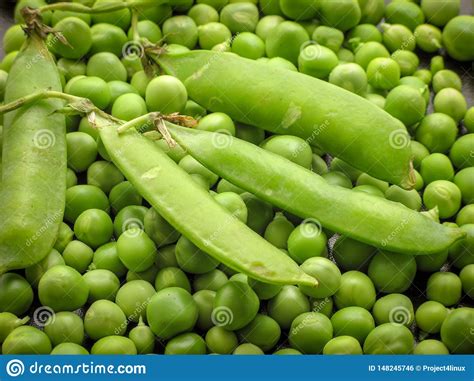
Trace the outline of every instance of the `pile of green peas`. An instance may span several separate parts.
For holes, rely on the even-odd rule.
[[[261,200],[213,173],[177,146],[171,149],[162,139],[155,143],[224,207],[275,246],[288,254],[303,270],[320,281],[319,288],[271,285],[254,280],[221,264],[180,234],[141,197],[110,159],[89,119],[68,115],[66,211],[54,248],[43,261],[24,270],[0,275],[0,341],[2,354],[265,354],[429,354],[474,353],[474,158],[474,107],[468,105],[463,92],[463,77],[445,66],[444,50],[455,61],[473,61],[474,16],[460,15],[459,0],[392,1],[386,7],[383,1],[331,0],[205,0],[171,1],[167,4],[139,10],[136,31],[131,26],[131,13],[128,9],[93,15],[58,10],[43,14],[43,21],[63,33],[70,47],[49,36],[48,47],[56,59],[65,93],[89,98],[98,107],[127,122],[152,110],[167,114],[176,112],[196,118],[198,129],[230,134],[284,157],[324,177],[331,184],[399,202],[445,224],[456,224],[466,232],[466,238],[440,254],[416,257],[383,251],[320,227],[317,221],[300,219]],[[237,123],[224,113],[210,113],[189,98],[184,84],[167,74],[148,78],[140,59],[140,40],[133,39],[136,34],[150,43],[166,42],[170,54],[199,48],[226,51],[270,65],[300,72],[324,80],[367,99],[401,121],[409,131],[414,159],[416,187],[409,191],[374,178],[327,154],[298,136],[271,135],[257,128]],[[16,24],[7,30],[3,39],[4,58],[0,63],[0,102],[3,98],[8,71],[25,38],[21,26],[20,7],[46,5],[43,0],[19,0],[15,14]],[[430,66],[421,66],[418,55],[431,55]],[[113,0],[77,1],[95,7]]]

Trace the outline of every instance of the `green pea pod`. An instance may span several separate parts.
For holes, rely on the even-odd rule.
[[[133,130],[119,135],[116,130],[116,126],[108,124],[103,120],[98,119],[100,137],[112,160],[143,197],[174,227],[201,249],[224,264],[253,278],[267,283],[280,284],[295,284],[315,286],[318,281],[304,273],[292,259],[266,241],[216,202],[210,194],[192,180],[190,176],[162,151],[156,147],[155,143]]]
[[[239,122],[255,126],[276,133],[300,136],[312,144],[373,176],[410,189],[414,184],[411,166],[412,153],[409,145],[410,139],[405,127],[402,123],[362,97],[323,81],[303,74],[269,66],[262,62],[245,59],[234,54],[209,51],[192,51],[180,54],[167,54],[154,58],[164,71],[179,78],[186,86],[189,96],[195,101],[210,110],[224,112]]]
[[[320,176],[280,156],[262,149],[252,144],[228,135],[184,128],[166,122],[169,133],[188,152],[209,169],[232,183],[281,208],[302,218],[312,219],[331,230],[385,250],[413,255],[438,253],[445,250],[464,235],[460,229],[447,227],[435,222],[431,219],[401,204],[360,192],[354,192],[346,188],[330,185]]]
[[[32,265],[43,259],[51,250],[55,241],[62,218],[65,205],[66,173],[66,130],[64,116],[59,114],[51,115],[53,111],[61,107],[62,101],[49,99],[39,101],[8,113],[4,117],[2,164],[2,176],[0,198],[0,273],[15,269],[21,269]],[[48,89],[61,90],[60,78],[55,64],[43,41],[32,31],[30,36],[14,62],[9,74],[6,86],[5,102],[11,102],[34,92]]]

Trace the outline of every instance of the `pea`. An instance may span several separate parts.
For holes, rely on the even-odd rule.
[[[403,85],[399,85],[391,90],[387,96],[384,110],[401,121],[407,126],[412,126],[422,119],[426,111],[426,103],[421,93],[417,90],[409,86]]]
[[[362,349],[360,343],[354,338],[350,336],[340,336],[332,339],[324,346],[323,350],[323,354],[328,355],[343,355],[358,354],[362,354]]]
[[[92,44],[89,53],[94,54],[101,52],[109,52],[119,56],[122,54],[122,50],[124,46],[127,42],[127,36],[123,30],[117,26],[106,23],[99,23],[92,26],[90,30],[91,34]]]
[[[431,73],[433,76],[439,71],[445,69],[445,65],[443,56],[438,55],[431,58],[430,65],[430,69]]]
[[[47,306],[51,308],[55,311],[73,311],[83,306],[87,302],[89,291],[89,287],[78,271],[68,266],[62,265],[58,265],[49,269],[40,280],[38,286],[38,293],[39,299],[43,306]]]
[[[79,78],[72,83],[68,89],[66,86],[65,90],[67,93],[80,97],[85,97],[90,99],[94,104],[96,106],[101,109],[105,109],[110,103],[111,99],[111,95],[110,90],[106,82],[101,78],[94,76],[85,77]]]
[[[453,88],[459,91],[463,90],[462,89],[462,83],[460,78],[455,71],[444,69],[446,70],[441,70],[436,73],[433,77],[433,90],[437,93],[443,89],[448,88]]]
[[[413,75],[409,76],[406,76],[400,79],[399,84],[402,85],[406,85],[411,86],[420,91],[424,97],[426,103],[429,104],[430,98],[430,93],[429,88],[425,82],[421,79]]]
[[[278,135],[270,138],[261,143],[261,147],[264,149],[284,157],[308,169],[311,167],[312,159],[312,152],[308,143],[304,140],[298,137],[286,135]]]
[[[6,273],[0,276],[0,312],[9,312],[16,315],[22,315],[31,307],[33,300],[33,291],[29,283],[21,276],[15,273]]]
[[[64,76],[67,81],[76,76],[85,75],[86,73],[86,64],[80,61],[71,60],[64,58],[60,58],[57,63],[58,69]]]
[[[144,229],[147,234],[153,241],[157,247],[164,246],[175,242],[179,237],[179,233],[162,217],[152,208],[150,208],[145,215],[144,220]]]
[[[87,269],[92,261],[94,253],[92,249],[81,241],[73,240],[66,246],[62,254],[64,259],[65,264],[73,268],[79,272],[84,273]]]
[[[212,113],[203,117],[199,122],[197,128],[201,130],[226,133],[235,136],[235,126],[232,120],[227,114],[219,112],[215,112],[217,113]]]
[[[378,326],[379,325],[387,323],[392,323],[404,325],[410,327],[414,321],[415,315],[412,302],[408,297],[402,294],[393,293],[379,298],[374,305],[372,313]]]
[[[56,240],[53,248],[59,252],[63,252],[68,243],[72,241],[73,239],[74,233],[71,229],[66,223],[62,222],[60,225]]]
[[[352,188],[352,183],[350,179],[344,173],[337,171],[331,171],[321,176],[331,185],[339,186],[350,189]]]
[[[2,346],[2,354],[7,355],[28,354],[32,354],[36,355],[41,354],[49,354],[52,349],[51,343],[47,335],[43,331],[31,326],[21,326],[14,329],[6,338]]]
[[[127,326],[127,319],[121,308],[116,304],[108,300],[98,300],[91,304],[84,317],[84,327],[87,334],[92,339],[97,340],[108,336],[115,335],[121,336],[125,333]]]
[[[64,260],[62,256],[56,249],[52,249],[50,253],[41,261],[36,264],[26,268],[25,271],[25,275],[27,280],[33,287],[37,287],[39,281],[46,271],[50,268],[57,265],[63,265],[65,264]]]
[[[88,303],[92,303],[98,300],[104,299],[113,301],[118,290],[120,286],[120,282],[117,276],[112,272],[108,270],[104,269],[96,269],[87,272],[83,276],[83,278],[89,288],[89,292]]]
[[[462,268],[470,264],[474,263],[474,224],[468,224],[460,227],[466,233],[466,237],[452,245],[452,246],[449,250],[449,256],[454,266],[458,268]]]
[[[455,167],[461,169],[469,167],[474,167],[474,156],[473,152],[474,142],[474,133],[463,135],[463,136],[456,140],[452,146],[450,152],[450,158]]]
[[[197,26],[206,24],[212,22],[219,22],[219,15],[215,8],[210,5],[206,4],[195,4],[188,12],[188,16],[193,19]]]
[[[417,326],[422,330],[427,333],[434,334],[439,333],[441,328],[442,324],[448,315],[448,310],[445,306],[440,303],[436,301],[426,301],[417,308],[415,316]]]
[[[113,224],[109,215],[101,209],[88,209],[79,215],[74,224],[74,232],[78,239],[93,248],[96,248],[110,241],[113,233]]]
[[[470,224],[474,224],[474,206],[472,203],[471,205],[467,205],[462,208],[458,213],[456,217],[456,224],[459,226]]]
[[[458,308],[452,311],[443,322],[441,329],[441,341],[444,343],[451,353],[458,354],[468,354],[474,352],[474,342],[472,336],[474,317],[474,308],[465,307],[463,308]]]
[[[162,247],[158,249],[158,254],[155,261],[156,266],[158,269],[162,269],[168,267],[178,267],[178,264],[176,259],[175,250],[175,245],[167,245],[169,246]]]
[[[338,309],[353,306],[358,306],[370,310],[375,302],[376,296],[374,285],[369,277],[363,273],[358,271],[349,271],[341,275],[341,284],[333,299]]]
[[[190,49],[194,48],[197,42],[198,38],[198,28],[196,24],[192,18],[184,15],[174,16],[166,20],[163,25],[163,33],[167,42],[171,44],[177,44],[182,45]]]
[[[389,200],[401,203],[413,210],[420,210],[422,203],[421,197],[417,191],[413,189],[414,190],[405,190],[395,185],[391,185],[385,193],[385,197]]]
[[[418,271],[427,272],[432,272],[439,271],[443,266],[446,262],[448,258],[448,251],[446,250],[439,253],[428,255],[416,256],[417,268]]]
[[[91,30],[88,24],[82,20],[76,17],[66,17],[55,24],[55,30],[62,33],[63,37],[67,40],[68,44],[64,44],[60,39],[54,38],[51,34],[48,38],[48,47],[53,53],[59,56],[70,59],[78,59],[84,56],[89,50],[92,44]]]
[[[329,82],[333,84],[343,88],[354,93],[361,95],[365,93],[367,88],[367,75],[363,69],[358,65],[354,63],[343,63],[335,67],[331,72],[329,76]]]
[[[423,195],[423,200],[426,207],[431,208],[437,207],[439,211],[439,216],[442,218],[448,218],[454,216],[461,206],[461,192],[455,184],[449,181],[443,180],[437,180],[432,182],[427,186]]]
[[[322,175],[328,172],[328,167],[324,159],[319,156],[320,155],[314,154],[312,156],[312,165],[311,170],[316,173],[320,175]]]
[[[467,111],[467,104],[465,99],[461,92],[453,88],[443,88],[436,94],[433,103],[435,112],[438,112],[446,114],[452,117],[457,124],[461,119],[462,120]]]
[[[112,335],[111,336],[103,337],[95,342],[91,349],[91,355],[110,355],[114,354],[119,355],[137,355],[137,349],[133,341],[128,338],[120,336]]]
[[[287,244],[288,238],[294,229],[294,225],[285,217],[283,213],[277,213],[271,223],[267,227],[264,234],[264,238],[275,246],[281,249],[287,249]]]
[[[143,229],[144,225],[144,219],[146,214],[148,210],[146,207],[138,205],[129,205],[120,210],[116,216],[114,220],[114,234],[116,238],[119,238],[123,232],[129,229]]]
[[[99,269],[105,269],[110,271],[118,277],[125,275],[127,271],[127,269],[121,261],[118,255],[116,242],[111,242],[101,246],[95,251],[93,259],[93,264],[94,268]]]
[[[380,252],[374,256],[369,265],[368,274],[371,279],[374,283],[375,287],[380,291],[393,293],[394,292],[404,292],[409,288],[416,274],[416,262],[414,257],[409,255],[384,252]],[[388,278],[386,274],[392,274]]]
[[[249,343],[243,343],[245,344],[240,344],[238,347],[237,346],[233,352],[234,355],[262,355],[265,353],[259,347],[253,344]]]
[[[13,64],[13,62],[18,54],[20,52],[16,51],[14,51],[7,54],[0,63],[0,69],[8,73],[10,70]]]
[[[228,27],[232,33],[254,32],[259,19],[259,15],[258,8],[254,4],[248,3],[232,3],[223,7],[220,13],[220,22]]]
[[[323,0],[319,2],[319,15],[324,24],[338,29],[344,32],[356,26],[361,19],[361,10],[357,0],[346,0],[335,2],[328,0]]]
[[[244,223],[247,223],[248,215],[248,211],[246,206],[241,196],[233,192],[223,192],[219,193],[213,194],[213,196],[217,202],[229,211],[232,215],[240,220]]]
[[[123,9],[110,12],[104,12],[92,14],[92,24],[105,23],[115,25],[125,30],[129,27],[131,19],[131,14],[129,9]],[[121,3],[123,0],[96,0],[94,3],[93,8],[101,7],[115,3]]]
[[[430,85],[431,84],[432,76],[431,71],[427,69],[419,69],[412,75],[414,76],[421,79],[426,85]]]
[[[184,333],[177,336],[170,340],[166,345],[164,353],[168,355],[193,355],[206,354],[206,343],[203,338],[195,333]]]
[[[300,25],[291,21],[283,21],[274,29],[272,34],[268,36],[265,42],[266,44],[266,52],[268,57],[270,58],[279,56],[288,60],[296,65],[298,62],[298,57],[300,54],[300,46],[309,40],[309,36],[305,29]],[[336,64],[337,62],[337,56],[336,58]]]
[[[138,325],[129,332],[129,338],[135,345],[138,354],[152,354],[155,346],[155,337],[153,333],[149,327],[144,324],[141,317]]]
[[[142,198],[129,181],[123,181],[113,186],[109,193],[109,201],[113,211],[116,213],[123,209],[125,207],[131,205],[141,205],[142,202]]]
[[[138,322],[140,318],[145,319],[146,318],[145,313],[148,302],[155,293],[155,290],[151,284],[143,280],[134,280],[126,283],[119,289],[116,295],[115,301],[125,314],[128,320]]]
[[[262,235],[266,227],[269,224],[273,217],[273,209],[272,205],[266,202],[261,200],[255,196],[246,192],[241,194],[243,200],[247,207],[248,214],[247,225],[253,230]]]
[[[140,95],[131,93],[121,95],[114,101],[111,114],[115,117],[119,119],[128,121],[136,118],[142,115],[147,113],[147,107],[144,99]]]
[[[4,52],[7,54],[14,51],[19,51],[21,47],[26,40],[26,36],[20,24],[16,24],[9,27],[5,32],[3,36],[3,44]]]
[[[439,180],[443,180],[448,181],[452,180],[454,175],[454,170],[452,164],[450,160],[446,155],[439,153],[434,153],[424,158],[421,162],[420,172],[423,179],[426,184]]]
[[[70,132],[66,136],[68,151],[68,166],[76,172],[81,172],[85,170],[95,161],[97,154],[97,144],[91,136],[82,132]]]
[[[331,162],[330,167],[331,172],[341,172],[347,176],[350,180],[355,182],[362,172],[354,168],[342,160],[338,158],[334,158]]]
[[[333,337],[333,328],[329,319],[323,314],[316,312],[308,312],[302,314],[295,318],[291,325],[289,337],[290,344],[295,348],[306,354],[315,354],[322,353],[324,347]]]
[[[189,273],[197,274],[201,274],[206,273],[214,269],[218,266],[219,262],[213,258],[203,251],[196,247],[193,243],[183,236],[177,241],[176,250],[176,258],[179,266],[185,271]]]
[[[386,6],[385,11],[385,18],[386,22],[393,24],[401,24],[413,31],[416,27],[424,22],[425,18],[423,13],[421,9],[417,4],[411,2],[398,1],[392,2]]]
[[[260,348],[262,351],[267,352],[272,350],[280,339],[281,331],[279,324],[275,320],[268,316],[260,314],[256,314],[258,315],[246,326],[238,331],[238,336],[244,341],[252,344]]]
[[[197,174],[202,176],[207,182],[209,186],[213,186],[218,180],[218,176],[205,167],[200,163],[196,159],[190,155],[186,155],[180,160],[179,165],[180,167],[190,174]]]
[[[391,56],[397,63],[400,68],[400,72],[402,77],[411,75],[415,72],[418,67],[420,63],[419,59],[417,55],[411,51],[405,50],[396,50]]]
[[[340,30],[322,25],[317,27],[312,35],[312,39],[319,44],[326,47],[330,49],[334,52],[337,53],[341,47],[344,40],[344,34]]]
[[[44,331],[48,336],[53,346],[56,346],[65,342],[78,344],[81,345],[84,340],[84,326],[81,317],[72,312],[59,312],[49,317],[44,326]]]
[[[159,111],[165,114],[169,114],[175,112],[180,112],[184,109],[187,99],[187,91],[183,84],[177,79],[173,77],[164,75],[152,79],[146,88],[146,93],[145,98],[147,107],[149,111]]]
[[[266,60],[267,64],[267,65],[271,67],[277,67],[281,69],[284,69],[296,72],[298,71],[297,67],[293,63],[288,60],[284,58],[278,57],[274,57]]]
[[[269,300],[267,307],[269,316],[273,318],[279,324],[282,329],[288,329],[295,318],[299,315],[310,311],[310,305],[307,297],[295,286],[284,286],[276,296]]]
[[[154,282],[156,290],[160,290],[165,289],[171,287],[179,287],[184,289],[189,292],[191,292],[191,288],[190,283],[185,273],[181,269],[174,267],[167,267],[160,270],[157,274]]]
[[[427,339],[429,340],[424,340],[417,344],[412,354],[419,355],[448,355],[449,353],[447,348],[441,341],[432,339]]]
[[[161,338],[166,339],[170,338],[178,334],[192,329],[197,321],[198,315],[198,308],[196,303],[190,294],[184,289],[177,287],[170,287],[158,291],[149,301],[146,312],[147,319],[150,326],[155,335]]]
[[[123,182],[124,178],[120,171],[116,168],[114,164],[104,161],[96,161],[90,165],[87,171],[87,180],[88,184],[97,186],[102,189],[104,193],[108,193],[117,185],[122,182]]]
[[[153,284],[156,278],[156,276],[159,270],[157,266],[156,265],[152,265],[149,269],[139,272],[128,271],[126,277],[126,281],[129,282],[135,280],[142,280],[147,282],[151,284]]]
[[[408,354],[412,353],[414,345],[414,339],[412,334],[409,329],[402,325],[391,323],[386,323],[377,327],[369,333],[364,344],[363,349],[365,354]]]
[[[127,229],[121,234],[117,241],[117,249],[118,255],[121,261],[129,270],[137,272],[144,271],[151,267],[154,262],[156,254],[156,247],[153,242],[144,231],[136,227]]]
[[[16,328],[21,326],[25,324],[29,321],[29,316],[22,319],[19,318],[15,315],[9,312],[0,312],[0,344],[4,342],[5,338]]]
[[[337,291],[340,285],[341,279],[341,274],[339,269],[333,262],[326,258],[320,257],[308,258],[301,266],[301,269],[318,280],[318,287],[314,288],[303,286],[300,287],[305,294],[315,298],[323,298],[334,295]]]
[[[314,257],[320,257],[325,255],[327,239],[326,234],[322,231],[320,226],[309,220],[305,221],[294,229],[288,238],[288,250],[289,254],[297,263],[301,264],[308,259]]]
[[[233,352],[238,345],[238,340],[236,335],[234,332],[226,330],[224,328],[217,326],[210,329],[206,334],[205,338],[206,344],[209,349],[212,353],[223,354],[229,354]]]
[[[469,133],[474,133],[474,107],[470,107],[465,114],[463,122],[465,127]]]
[[[416,46],[415,37],[411,31],[406,26],[399,24],[383,24],[383,43],[391,53],[395,52],[397,50],[406,50],[413,51]]]
[[[216,45],[230,41],[232,35],[230,30],[223,24],[216,22],[211,22],[204,25],[198,26],[198,32],[199,46],[203,49],[210,50]]]
[[[236,330],[242,328],[255,318],[260,305],[258,297],[248,284],[237,281],[229,281],[218,290],[214,301],[213,320],[216,324],[229,330]]]
[[[441,27],[445,25],[448,21],[459,14],[460,6],[460,0],[452,0],[454,1],[446,0],[439,1],[435,0],[421,0],[421,8],[428,22],[437,26]]]
[[[195,301],[198,308],[198,318],[196,323],[196,327],[202,331],[206,331],[214,326],[213,318],[213,305],[216,293],[211,290],[198,290],[193,296],[194,301]]]
[[[260,37],[253,33],[247,32],[242,32],[233,39],[232,46],[232,52],[237,54],[242,57],[252,59],[257,59],[263,57],[265,53],[265,43]]]
[[[275,14],[273,15],[268,15],[261,18],[257,24],[255,32],[264,42],[269,35],[273,33],[277,25],[284,21],[284,18],[279,15]]]
[[[432,114],[425,116],[416,130],[416,139],[432,152],[439,152],[444,153],[448,151],[455,142],[458,131],[455,121],[448,115],[440,113],[432,113]]]
[[[462,283],[463,290],[465,294],[472,298],[474,294],[474,264],[470,264],[470,265],[465,266],[461,271],[459,275],[460,278]]]
[[[327,78],[331,72],[338,64],[338,59],[336,54],[332,50],[321,45],[309,45],[302,49],[298,59],[298,67],[300,72],[321,79]]]
[[[74,343],[64,342],[66,343],[61,343],[54,347],[51,352],[50,354],[53,355],[89,355],[89,352],[81,345]]]
[[[193,289],[197,291],[206,290],[217,291],[220,287],[226,283],[228,279],[224,272],[218,269],[215,269],[203,274],[199,274],[195,276],[193,283]]]
[[[431,275],[427,284],[427,298],[438,302],[448,307],[458,303],[461,297],[462,289],[462,284],[460,278],[456,274],[448,272],[439,272]]]

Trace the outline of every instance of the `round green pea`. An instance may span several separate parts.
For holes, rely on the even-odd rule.
[[[14,329],[6,338],[2,345],[2,355],[19,355],[21,354],[30,355],[49,354],[53,348],[47,335],[43,331],[31,326],[21,326]]]
[[[333,314],[331,318],[331,322],[333,326],[335,336],[349,336],[354,338],[362,345],[368,335],[375,327],[374,317],[364,308],[356,306],[352,306],[343,308]]]
[[[323,351],[323,355],[347,355],[362,354],[362,349],[360,343],[354,338],[350,336],[340,336],[332,339],[324,346]]]
[[[328,317],[318,312],[308,312],[302,314],[295,318],[291,325],[289,339],[290,345],[305,354],[315,354],[322,353],[324,347],[333,337],[333,328]]]
[[[433,103],[434,108],[435,112],[438,112],[446,114],[450,116],[458,123],[463,119],[467,111],[467,105],[466,100],[461,92],[453,88],[443,88],[435,95]]]
[[[120,287],[120,282],[118,278],[112,271],[104,269],[96,269],[89,271],[82,276],[89,288],[89,292],[88,303],[92,303],[98,300],[104,299],[112,301],[115,300],[115,296]]]
[[[110,335],[112,336],[103,337],[95,342],[91,349],[91,355],[137,355],[137,349],[134,343],[131,339],[125,337],[114,335]]]
[[[191,286],[188,278],[184,272],[180,269],[176,267],[168,267],[161,269],[157,274],[154,283],[157,291],[171,287],[179,287],[184,289],[189,292],[191,292]]]
[[[403,325],[391,323],[386,323],[378,326],[369,333],[364,343],[363,349],[365,354],[385,354],[389,355],[398,354],[411,354],[414,347],[414,338],[410,330]]]
[[[108,300],[99,300],[90,305],[90,306],[86,312],[84,318],[84,330],[91,339],[96,340],[112,335],[123,336],[127,327],[127,319],[121,308],[116,304]]]
[[[65,264],[73,268],[79,272],[84,273],[88,268],[92,261],[94,252],[91,248],[81,241],[73,240],[67,244],[62,254]]]
[[[441,218],[448,218],[454,216],[461,206],[461,192],[455,184],[449,181],[443,180],[437,180],[428,184],[423,195],[423,200],[426,207],[430,209],[437,207]]]
[[[341,284],[333,299],[338,309],[353,306],[358,306],[370,310],[375,302],[376,298],[376,294],[374,285],[371,279],[365,274],[359,271],[349,271],[341,275]]]
[[[394,292],[404,292],[409,288],[416,274],[416,261],[414,257],[409,255],[403,254],[383,252],[381,251],[373,257],[369,265],[368,274],[378,291],[393,293]],[[388,278],[386,274],[391,274]]]
[[[340,285],[341,279],[341,273],[337,266],[333,262],[326,258],[322,257],[315,257],[307,259],[301,266],[301,270],[317,279],[319,283],[317,287],[300,286],[301,290],[306,294],[314,298],[323,298],[334,295],[337,291]]]
[[[125,275],[127,271],[127,269],[121,261],[118,255],[116,242],[110,242],[106,244],[101,246],[95,251],[93,259],[92,266],[96,269],[104,269],[110,271],[118,277]]]
[[[109,215],[101,209],[88,209],[80,214],[77,218],[74,224],[74,232],[77,238],[92,248],[96,248],[110,241],[113,234],[113,223]]]
[[[75,313],[65,311],[67,312],[59,312],[50,316],[48,320],[44,324],[44,331],[48,336],[53,346],[56,346],[62,343],[73,343],[82,345],[84,338],[84,326],[82,318]]]
[[[9,312],[16,315],[22,315],[29,309],[33,302],[33,290],[27,280],[20,275],[15,273],[7,273],[0,275],[0,312]]]
[[[311,257],[320,257],[325,256],[327,240],[326,234],[322,231],[321,226],[316,222],[310,220],[306,220],[292,231],[288,238],[288,251],[290,256],[299,264],[301,264]]]
[[[455,142],[458,131],[456,123],[450,116],[440,113],[433,113],[424,117],[417,128],[415,138],[431,152],[437,152],[446,153]]]
[[[269,316],[273,318],[279,324],[282,329],[286,329],[290,328],[291,324],[296,317],[301,314],[310,311],[310,304],[308,298],[304,295],[300,289],[294,286],[284,286],[276,296],[269,300],[267,307]]]
[[[238,345],[238,341],[237,336],[234,332],[227,330],[219,326],[215,326],[210,329],[207,332],[205,336],[206,345],[212,353],[223,354],[229,354],[233,352]]]
[[[417,326],[423,331],[428,333],[433,334],[439,333],[442,325],[448,314],[448,309],[442,304],[436,301],[426,301],[417,308],[415,316]]]
[[[461,169],[470,167],[474,167],[474,133],[464,135],[455,141],[451,148],[449,156],[453,164],[456,168]]]
[[[373,307],[372,313],[378,326],[385,323],[390,323],[401,324],[410,327],[414,320],[415,316],[412,302],[408,297],[402,294],[393,293],[382,297],[377,300]]]
[[[164,339],[168,339],[193,328],[198,318],[198,308],[196,303],[189,292],[179,287],[170,287],[158,291],[149,301],[146,311],[147,320],[152,330],[156,336]]]
[[[438,272],[431,275],[427,283],[427,289],[426,291],[428,300],[436,301],[447,307],[458,303],[462,294],[462,283],[460,278],[456,274],[449,272]]]
[[[434,153],[424,158],[421,162],[420,169],[420,173],[426,185],[437,180],[451,181],[454,175],[454,171],[453,166],[450,160],[446,155],[439,153]]]

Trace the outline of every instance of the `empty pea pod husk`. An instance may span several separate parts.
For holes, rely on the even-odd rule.
[[[153,57],[166,73],[177,77],[184,83],[191,99],[213,112],[223,112],[239,122],[255,126],[279,134],[296,135],[319,147],[324,151],[342,159],[356,168],[375,177],[410,189],[414,184],[414,177],[411,165],[412,154],[409,144],[410,138],[403,124],[387,113],[365,99],[346,90],[318,79],[299,73],[280,68],[271,67],[261,62],[240,57],[234,54],[209,51],[193,51],[180,54],[167,54]]]
[[[361,192],[354,192],[346,188],[330,185],[320,176],[280,156],[252,144],[229,135],[185,128],[166,122],[167,129],[172,137],[191,155],[205,166],[223,178],[268,202],[300,217],[312,220],[333,231],[388,251],[413,255],[434,254],[446,250],[456,241],[464,236],[463,230],[444,226],[418,212],[408,208],[401,204]]]
[[[290,257],[266,241],[215,201],[209,193],[193,181],[191,177],[151,141],[134,130],[119,134],[115,125],[99,116],[96,122],[102,142],[114,163],[137,190],[173,227],[183,234],[199,248],[229,267],[246,274],[250,277],[267,283],[280,284],[295,284],[316,286],[317,282],[314,278],[304,273]]]
[[[65,204],[66,176],[66,129],[64,115],[51,113],[62,106],[62,101],[55,99],[44,99],[7,113],[4,118],[2,161],[2,176],[0,196],[0,274],[9,270],[26,268],[42,260],[50,251],[54,244],[63,215]],[[12,102],[34,92],[48,89],[61,90],[60,77],[53,59],[41,38],[35,31],[30,31],[27,41],[15,60],[8,76],[5,95],[5,102]]]

